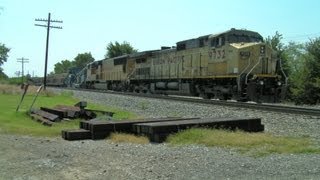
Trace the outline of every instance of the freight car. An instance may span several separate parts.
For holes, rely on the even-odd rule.
[[[64,87],[68,86],[69,82],[69,78],[67,78],[71,75],[68,73],[61,73],[59,74],[50,74],[47,76],[46,83],[47,86],[60,87]],[[40,86],[39,85],[43,84],[43,77],[33,77],[35,78],[31,78],[30,80],[32,84],[36,85]]]
[[[217,34],[203,36],[193,39],[184,40],[176,43],[176,47],[162,47],[161,50],[154,50],[135,53],[93,62],[87,65],[87,66],[78,77],[78,83],[87,88],[106,89],[118,91],[130,91],[144,93],[158,93],[200,96],[207,99],[215,98],[227,100],[228,99],[245,100],[269,102],[279,102],[285,93],[286,85],[286,77],[281,68],[281,64],[271,48],[263,40],[262,36],[258,33],[253,31],[233,29]]]

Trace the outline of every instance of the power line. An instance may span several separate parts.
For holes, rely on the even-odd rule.
[[[21,79],[23,84],[24,80],[23,81],[24,76],[24,63],[29,63],[29,59],[23,57],[21,58],[17,58],[17,62],[20,62],[22,65],[22,77],[21,75],[22,78]]]
[[[63,21],[59,20],[51,20],[51,13],[48,13],[48,19],[35,19],[35,21],[40,21],[48,23],[45,25],[39,24],[35,24],[35,26],[39,26],[48,28],[47,29],[47,32],[46,47],[45,64],[44,77],[43,83],[44,85],[44,90],[46,89],[46,85],[47,69],[48,54],[49,42],[49,36],[50,28],[61,29],[63,28],[59,26],[51,26],[50,23],[63,23]]]

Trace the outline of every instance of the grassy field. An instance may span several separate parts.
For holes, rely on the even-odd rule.
[[[313,142],[307,138],[277,137],[264,133],[250,133],[239,131],[232,131],[212,129],[206,129],[196,128],[183,131],[179,133],[169,136],[167,140],[168,143],[174,146],[195,144],[204,145],[208,147],[212,147],[231,148],[235,149],[240,152],[255,156],[260,156],[267,155],[273,153],[277,153],[281,154],[284,153],[288,154],[311,153],[320,153],[320,149],[314,146]]]
[[[167,142],[168,143],[174,146],[196,144],[211,147],[231,148],[240,152],[255,156],[261,156],[273,153],[284,153],[288,154],[307,153],[320,153],[319,147],[315,147],[312,141],[308,138],[277,137],[264,133],[248,133],[239,131],[233,132],[224,130],[206,129],[201,129],[197,128],[183,131],[168,137]],[[21,96],[21,91],[18,86],[2,85],[0,83],[0,133],[10,133],[27,135],[52,137],[60,135],[62,129],[73,129],[79,127],[79,120],[75,120],[68,122],[57,123],[50,127],[44,126],[39,123],[34,121],[28,116],[27,111],[28,111],[37,88],[31,86],[20,108],[19,112],[15,111]],[[59,104],[69,105],[73,105],[79,101],[79,100],[72,98],[72,93],[68,92],[64,92],[59,95],[55,95],[49,91],[41,93],[41,94],[33,107],[47,106],[45,107],[52,107]],[[114,142],[118,143],[125,142],[141,144],[149,143],[148,138],[141,136],[136,136],[128,134],[114,133],[109,139]],[[113,108],[114,107],[104,107],[95,105],[88,102],[88,108],[93,109],[115,112],[114,119],[131,119],[139,117],[132,113]]]
[[[15,86],[4,85],[0,85],[0,133],[11,133],[28,135],[39,136],[56,136],[60,135],[62,129],[66,129],[79,128],[79,120],[73,120],[75,121],[57,123],[50,127],[43,126],[39,123],[34,121],[29,117],[27,113],[29,109],[35,93],[37,88],[31,87],[29,92],[26,96],[20,108],[19,112],[16,112],[16,109],[21,97],[21,91],[19,87]],[[43,106],[48,107],[52,107],[59,104],[68,105],[73,105],[79,101],[79,100],[72,98],[72,93],[68,92],[61,93],[61,95],[54,95],[52,92],[49,91],[41,93],[33,107],[35,108]],[[88,102],[88,108],[93,109],[115,112],[114,117],[116,119],[129,119],[138,117],[135,114],[110,107],[104,107],[92,104]]]

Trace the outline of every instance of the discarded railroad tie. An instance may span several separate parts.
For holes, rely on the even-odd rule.
[[[264,130],[264,125],[261,124],[261,118],[172,118],[161,118],[143,119],[120,121],[102,121],[95,119],[88,121],[80,121],[80,130],[62,130],[62,137],[66,140],[70,140],[91,139],[95,140],[99,139],[103,139],[109,136],[113,132],[119,132],[132,133],[142,135],[146,135],[152,142],[156,142],[160,143],[164,141],[169,134],[176,133],[182,130],[194,127],[199,127],[220,128],[233,130],[237,129],[250,132],[258,132]]]
[[[96,112],[99,113],[112,117],[114,113],[112,112],[97,110],[85,109],[87,103],[83,101],[81,101],[74,106],[58,105],[52,108],[44,107],[40,107],[40,109],[33,109],[30,111],[30,115],[32,118],[45,125],[51,126],[54,122],[58,122],[62,120],[68,120],[77,118],[81,118],[87,120],[89,120],[97,117]]]

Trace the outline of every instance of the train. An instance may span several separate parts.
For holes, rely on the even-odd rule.
[[[262,36],[258,32],[242,29],[237,29],[234,28],[220,33],[206,35],[177,42],[176,46],[168,47],[161,47],[161,49],[144,51],[101,60],[90,63],[83,69],[76,74],[73,81],[69,83],[74,87],[81,88],[88,88],[141,93],[168,94],[194,96],[199,96],[205,99],[213,99],[227,100],[232,99],[240,101],[273,102],[281,102],[285,97],[287,82],[287,77],[281,67],[281,63],[273,49],[269,45],[265,43]]]
[[[69,75],[69,73],[60,73],[58,74],[49,74],[46,78],[46,84],[47,86],[58,87],[67,87],[69,85],[68,82],[70,78],[68,77]],[[29,84],[40,85],[43,83],[44,79],[43,77],[32,77],[34,78],[29,78],[28,81]]]
[[[75,82],[76,84],[76,76],[81,70],[81,68],[77,67],[72,67],[68,69],[68,72],[64,73],[60,73],[56,74],[52,73],[48,74],[46,78],[46,84],[47,86],[58,87],[72,87]],[[35,77],[31,78],[27,78],[27,80],[29,84],[38,85],[38,86],[43,84],[44,80],[44,78],[42,77]]]

